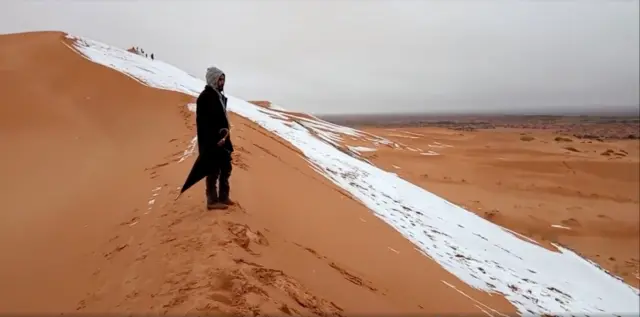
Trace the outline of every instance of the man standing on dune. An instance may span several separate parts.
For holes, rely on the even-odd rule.
[[[207,203],[207,209],[225,209],[234,204],[229,198],[229,179],[232,169],[231,154],[233,150],[229,132],[230,126],[226,112],[227,98],[223,93],[226,75],[219,69],[215,67],[209,67],[206,72],[206,86],[197,99],[196,119],[199,154],[206,163],[208,172],[205,182]],[[216,189],[216,181],[219,181],[219,194]]]

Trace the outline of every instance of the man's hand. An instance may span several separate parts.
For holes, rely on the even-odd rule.
[[[224,134],[224,136],[218,141],[217,145],[219,146],[223,146],[229,134],[229,130],[225,128],[224,128],[220,130],[221,135],[223,132]]]

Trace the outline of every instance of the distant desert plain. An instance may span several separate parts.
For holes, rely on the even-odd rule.
[[[523,239],[532,239],[550,249],[554,249],[552,243],[570,248],[636,287],[640,283],[639,266],[640,179],[639,158],[640,118],[636,115],[615,116],[497,115],[456,115],[440,116],[418,115],[333,115],[321,117],[333,123],[354,127],[407,146],[408,151],[392,147],[359,153],[374,164],[465,208],[497,224],[523,235]]]

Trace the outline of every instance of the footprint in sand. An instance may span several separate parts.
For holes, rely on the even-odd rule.
[[[301,306],[309,310],[314,314],[321,316],[343,316],[343,309],[334,303],[315,296],[300,283],[296,280],[285,274],[283,271],[260,267],[256,267],[251,270],[252,275],[261,283],[267,286],[275,287],[286,294]]]
[[[151,196],[148,201],[147,206],[148,204],[147,212],[144,213],[147,214],[152,210],[155,203],[156,203],[156,199],[159,195],[162,188],[161,186],[158,186],[151,191]]]
[[[253,231],[248,225],[236,223],[228,222],[228,230],[234,237],[233,241],[239,246],[251,253],[254,254],[254,253],[249,247],[251,243],[263,246],[269,246],[268,239],[259,231]]]
[[[561,224],[568,227],[572,227],[574,228],[581,227],[581,223],[576,219],[574,218],[570,218],[561,221]]]
[[[310,253],[317,258],[327,263],[331,268],[335,270],[339,273],[348,281],[356,285],[367,289],[376,293],[378,290],[371,282],[363,279],[350,272],[336,263],[330,260],[325,256],[319,254],[318,252],[311,248],[305,247],[297,243],[293,243],[297,246],[301,248]]]
[[[137,224],[140,218],[138,217],[134,217],[128,221],[121,223],[122,226],[133,226]]]
[[[231,259],[235,264],[229,266],[221,265],[209,267],[197,274],[190,270],[175,273],[165,284],[170,290],[159,296],[169,295],[163,306],[167,311],[171,310],[176,311],[182,307],[191,306],[190,312],[200,313],[217,313],[241,316],[276,315],[281,313],[299,315],[342,316],[343,309],[334,303],[314,295],[299,282],[282,271],[268,268],[259,264],[237,258]]]
[[[602,214],[598,214],[597,217],[601,219],[610,220],[612,220],[612,218],[606,215]]]

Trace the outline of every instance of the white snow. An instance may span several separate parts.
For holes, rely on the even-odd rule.
[[[551,227],[558,228],[560,229],[571,230],[571,228],[566,226],[554,224],[552,225],[551,226]]]
[[[284,108],[279,106],[272,103],[271,102],[269,108],[274,110],[283,111],[288,111]]]
[[[404,135],[396,134],[395,134],[391,133],[393,134],[388,134],[388,136],[390,136],[404,138],[414,139],[418,139],[420,137],[412,136]]]
[[[350,149],[357,152],[371,152],[376,151],[376,149],[360,146],[349,146],[349,150]]]
[[[415,136],[417,136],[421,137],[426,136],[424,134],[416,133],[408,131],[400,131],[403,133]]]
[[[426,152],[420,153],[420,155],[429,156],[436,156],[441,154],[438,153],[433,151],[430,151]]]
[[[328,125],[333,132],[337,126],[311,120],[303,121],[310,124],[305,126],[287,121],[279,112],[255,106],[229,95],[228,109],[252,121],[288,141],[303,153],[314,169],[345,190],[412,242],[427,256],[469,285],[482,290],[501,293],[523,314],[623,314],[636,314],[640,312],[638,291],[567,249],[558,246],[559,252],[553,252],[523,240],[478,216],[394,175],[346,154],[315,136],[307,126]],[[93,62],[115,69],[148,86],[181,92],[197,96],[205,83],[166,63],[155,61],[87,39],[76,38],[74,49]],[[356,130],[343,128],[351,133]],[[428,284],[436,281],[422,281]]]
[[[451,145],[441,144],[440,144],[437,142],[433,143],[435,144],[429,144],[428,147],[435,148],[443,148],[452,147]]]
[[[466,297],[477,304],[476,307],[480,308],[483,312],[489,316],[494,317],[496,317],[494,315],[481,308],[482,306],[486,309],[491,311],[497,315],[505,317],[509,317],[506,315],[501,313],[482,303],[478,301],[462,291],[457,288],[453,285],[443,280],[441,282],[444,284],[448,286],[462,295]]]
[[[521,238],[529,241],[532,243],[540,245],[539,244],[536,240],[535,240],[523,235],[519,233],[514,231],[507,228],[502,228],[502,229],[511,233],[515,235],[520,237]],[[482,208],[477,208],[480,209]]]
[[[337,125],[323,120],[312,115],[311,119],[287,113],[286,116],[297,123],[311,130],[324,136],[330,136],[329,138],[337,142],[341,142],[343,138],[341,135],[346,135],[359,138],[359,139],[369,141],[376,145],[379,144],[395,144],[395,146],[400,146],[387,139],[362,131],[347,127]]]
[[[184,151],[182,156],[178,162],[182,162],[189,157],[194,154],[197,144],[197,138],[195,137],[190,141],[189,145],[185,151]]]

